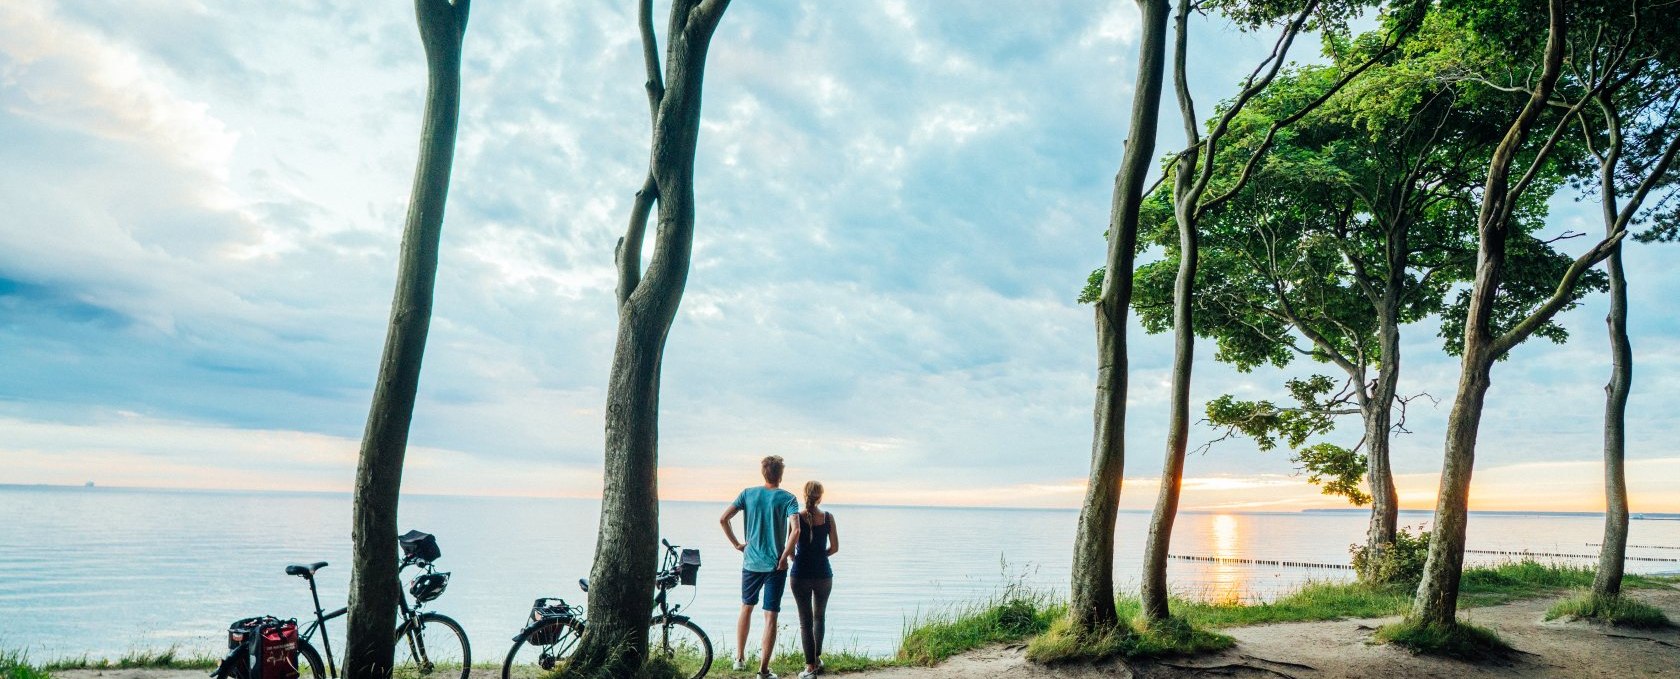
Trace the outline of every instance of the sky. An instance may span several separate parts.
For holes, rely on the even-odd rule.
[[[735,1],[709,52],[697,169],[694,267],[664,356],[660,457],[664,498],[723,501],[755,480],[759,456],[785,455],[791,480],[822,479],[833,503],[1078,507],[1089,463],[1096,360],[1092,311],[1074,302],[1088,274],[1103,261],[1109,200],[1130,106],[1138,29],[1134,3],[862,0],[846,3]],[[256,2],[8,0],[0,12],[0,483],[348,491],[385,331],[424,98],[425,69],[411,2]],[[403,486],[407,492],[598,497],[606,378],[615,326],[612,252],[647,164],[648,120],[632,2],[475,2],[464,45],[462,112],[432,323]],[[1496,368],[1477,450],[1475,509],[1601,510],[1600,434],[1607,361],[1601,296],[1560,317],[1568,343],[1529,342]],[[1680,324],[1668,303],[1680,293],[1670,245],[1629,247],[1636,377],[1629,413],[1629,477],[1634,511],[1680,511],[1680,415],[1663,400],[1680,376]],[[1393,453],[1403,508],[1431,508],[1457,362],[1442,353],[1433,321],[1404,328],[1402,391],[1435,396],[1414,402]],[[1272,510],[1346,506],[1307,484],[1283,453],[1228,439],[1187,460],[1185,509]],[[1151,507],[1165,445],[1170,342],[1134,326],[1125,508]],[[1270,40],[1207,17],[1196,23],[1190,73],[1198,107],[1208,112],[1270,48]],[[1332,370],[1311,364],[1244,374],[1215,362],[1205,342],[1198,345],[1192,409],[1221,394],[1281,400],[1284,377]],[[1602,231],[1589,206],[1559,198],[1546,231]],[[1182,144],[1169,92],[1159,150]],[[1359,431],[1351,421],[1333,439],[1351,446]],[[1197,424],[1192,446],[1219,435]],[[1311,60],[1317,45],[1302,40],[1296,56]]]

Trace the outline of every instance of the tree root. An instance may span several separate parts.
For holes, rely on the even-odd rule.
[[[1609,633],[1603,633],[1606,637],[1646,641],[1674,648],[1680,648],[1680,645],[1659,639],[1638,636]]]
[[[1262,672],[1270,674],[1283,679],[1299,679],[1294,675],[1288,674],[1274,669],[1247,663],[1230,663],[1210,666],[1182,665],[1170,663],[1159,663],[1161,666],[1184,670],[1188,670],[1215,676],[1235,676],[1239,672],[1245,670]]]

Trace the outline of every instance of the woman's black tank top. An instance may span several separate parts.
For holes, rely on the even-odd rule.
[[[801,531],[792,562],[790,577],[805,579],[823,579],[832,577],[832,569],[830,565],[828,553],[830,531],[832,516],[824,512],[824,524],[814,526],[806,513],[800,512]]]

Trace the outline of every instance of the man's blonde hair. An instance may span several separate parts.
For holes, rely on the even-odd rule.
[[[761,459],[761,472],[767,483],[774,484],[780,484],[784,473],[785,465],[783,458],[777,455],[771,455]]]

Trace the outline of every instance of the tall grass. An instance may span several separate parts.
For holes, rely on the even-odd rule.
[[[1563,618],[1592,621],[1617,626],[1645,629],[1659,629],[1669,627],[1673,624],[1660,609],[1645,603],[1632,599],[1625,594],[1608,597],[1595,596],[1591,591],[1584,591],[1551,607],[1545,616],[1549,620]]]
[[[12,650],[0,649],[0,679],[50,679],[51,675],[47,670],[31,664],[26,653],[20,650]]]
[[[97,670],[150,668],[161,669],[214,669],[219,665],[221,658],[208,655],[183,653],[176,647],[172,646],[162,651],[148,650],[132,650],[117,659],[93,659],[86,655],[74,658],[64,658],[45,663],[42,668],[49,671],[62,670],[93,669]]]

